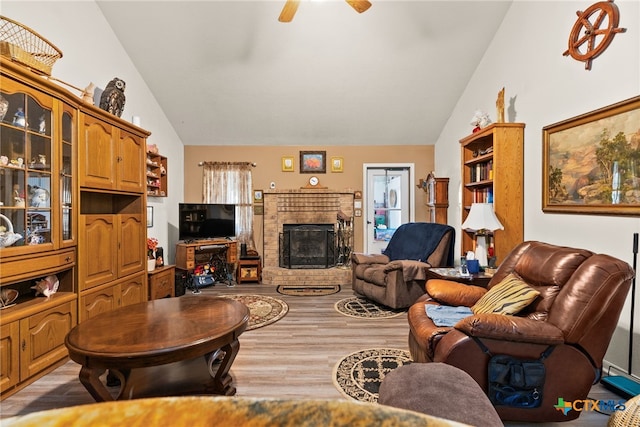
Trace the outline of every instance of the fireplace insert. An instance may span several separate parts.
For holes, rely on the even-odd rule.
[[[279,264],[281,268],[300,269],[309,269],[330,268],[336,266],[336,246],[334,224],[284,224],[282,232],[280,233],[279,254]]]

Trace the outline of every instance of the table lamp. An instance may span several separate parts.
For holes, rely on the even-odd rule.
[[[490,233],[498,229],[503,230],[504,228],[496,216],[494,212],[492,203],[473,203],[466,219],[461,226],[463,230],[475,232],[476,241],[475,256],[479,262],[480,266],[484,267],[488,266],[487,251],[487,243],[486,236]]]

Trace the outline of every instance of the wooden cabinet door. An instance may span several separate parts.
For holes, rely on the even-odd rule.
[[[0,392],[3,392],[19,382],[19,322],[17,321],[0,326],[0,360],[2,361],[0,364]]]
[[[68,353],[64,343],[65,338],[68,333],[76,324],[76,314],[74,301],[69,301],[59,306],[48,309],[24,319],[20,320],[21,352],[20,364],[21,378],[26,378],[36,374],[49,366],[53,363],[66,357]]]
[[[146,301],[147,299],[147,295],[145,278],[145,274],[144,273],[125,280],[120,283],[120,306],[122,307]]]
[[[146,240],[146,224],[143,223],[143,216],[140,212],[133,214],[122,214],[118,215],[119,221],[119,245],[117,253],[118,255],[118,276],[123,277],[146,269],[147,258],[146,251],[146,246],[139,243]]]
[[[144,139],[121,130],[120,132],[119,151],[117,159],[118,179],[118,189],[124,191],[139,193],[143,193],[146,188],[145,169],[146,153],[146,144]]]
[[[81,127],[81,135],[79,147],[79,176],[80,186],[85,187],[104,189],[115,190],[117,186],[117,182],[116,159],[118,155],[118,148],[114,128],[100,120],[86,114],[82,116]]]
[[[84,256],[79,256],[79,289],[82,291],[113,280],[118,277],[118,235],[117,231],[119,227],[116,221],[116,215],[108,214],[80,215],[80,246],[84,248]],[[141,246],[138,241],[137,246]]]
[[[79,321],[82,322],[94,317],[99,314],[104,312],[108,312],[119,307],[120,289],[119,285],[114,285],[97,290],[93,292],[89,292],[81,295],[79,302]]]
[[[175,269],[172,267],[166,267],[159,272],[154,272],[149,274],[149,299],[151,300],[171,297],[175,297]]]

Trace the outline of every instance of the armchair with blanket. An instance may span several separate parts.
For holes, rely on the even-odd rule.
[[[353,253],[351,257],[352,265],[352,285],[354,293],[358,296],[364,297],[394,309],[407,308],[426,292],[424,288],[427,277],[426,270],[432,267],[444,267],[453,265],[454,257],[455,229],[451,226],[434,223],[415,222],[401,225],[395,232],[382,254],[373,254]]]
[[[493,402],[502,420],[525,421],[565,421],[578,418],[580,411],[556,409],[559,401],[570,402],[586,399],[591,388],[601,377],[603,359],[613,334],[635,273],[628,263],[604,254],[539,242],[530,241],[519,244],[505,259],[489,283],[487,289],[443,280],[429,280],[426,285],[427,293],[411,306],[408,313],[410,351],[415,362],[442,362],[459,368],[470,374],[484,390],[488,390],[488,364],[492,355],[508,355],[527,360],[543,360],[545,373],[543,386],[539,390],[540,402],[527,408],[522,404]],[[426,311],[431,306],[472,307],[471,313],[451,326],[437,326]],[[496,290],[502,290],[502,295],[495,298]]]

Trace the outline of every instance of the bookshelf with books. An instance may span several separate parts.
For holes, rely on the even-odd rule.
[[[462,195],[462,223],[468,216],[472,203],[493,203],[496,215],[504,227],[504,230],[496,230],[490,241],[499,265],[505,257],[524,237],[524,165],[523,156],[524,134],[525,123],[494,123],[460,140],[461,147]],[[461,246],[462,254],[474,250],[474,233],[462,230]]]

